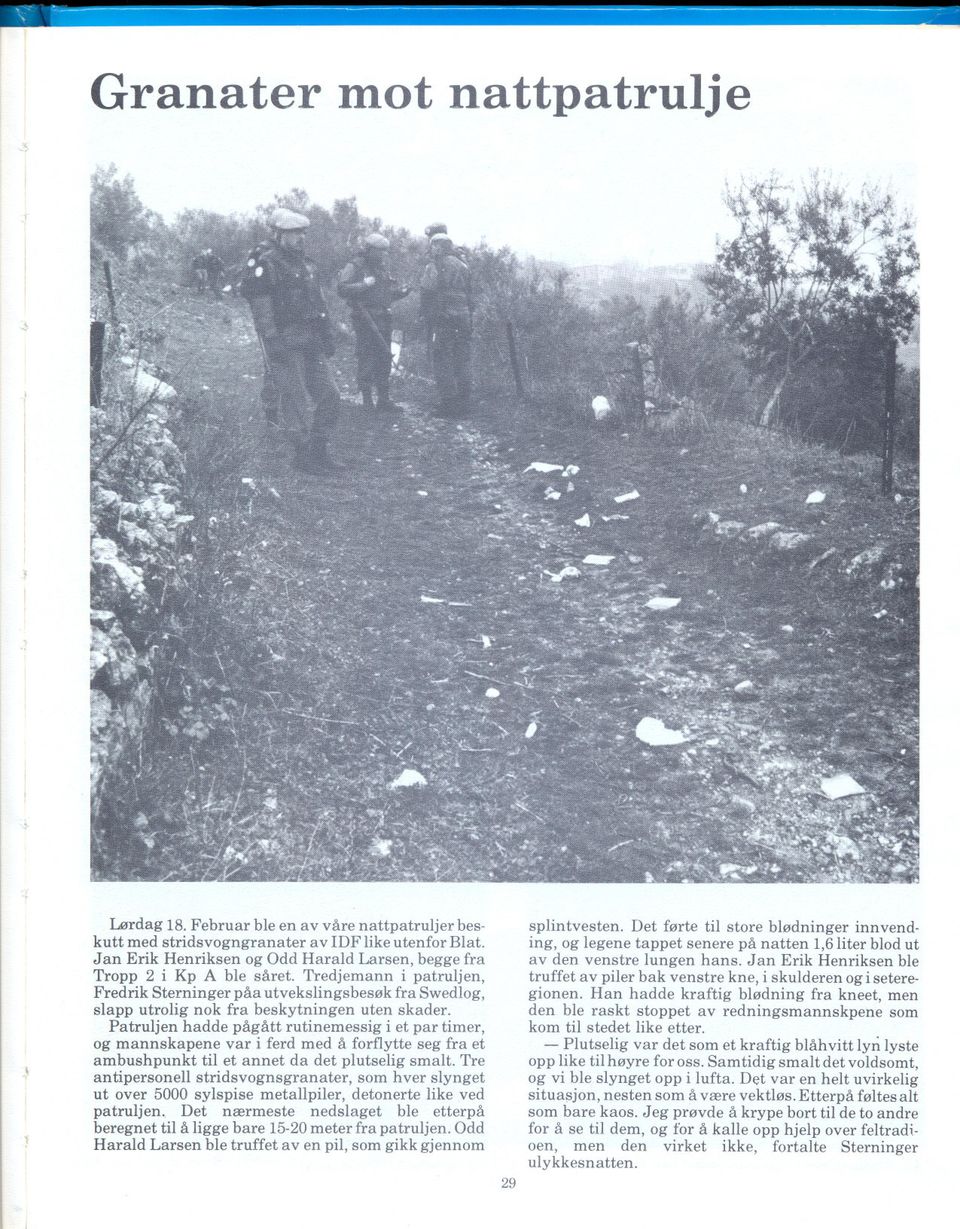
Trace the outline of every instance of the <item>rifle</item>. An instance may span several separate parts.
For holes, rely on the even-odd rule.
[[[383,337],[373,320],[368,310],[360,304],[356,304],[352,306],[356,315],[363,323],[370,333],[374,338],[385,355],[392,362],[392,351],[390,345]]]

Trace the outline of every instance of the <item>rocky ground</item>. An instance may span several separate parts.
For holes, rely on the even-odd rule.
[[[695,882],[909,882],[917,871],[917,482],[902,471],[899,502],[879,498],[877,459],[849,458],[739,426],[691,420],[628,429],[559,422],[548,403],[521,405],[510,395],[486,395],[470,420],[456,425],[430,417],[431,385],[413,373],[395,381],[404,412],[378,417],[347,400],[332,450],[348,467],[340,478],[319,480],[292,471],[286,442],[258,413],[259,355],[242,302],[213,303],[182,292],[166,313],[166,351],[184,400],[196,591],[191,613],[165,641],[156,671],[162,702],[155,726],[108,788],[94,827],[94,875],[104,879]],[[822,783],[845,773],[863,791],[829,799]],[[348,346],[337,359],[343,390],[352,389]]]

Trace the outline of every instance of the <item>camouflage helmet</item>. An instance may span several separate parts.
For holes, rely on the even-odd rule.
[[[431,251],[434,252],[448,253],[453,251],[453,242],[447,233],[444,232],[431,235],[429,242]]]
[[[445,223],[438,222],[432,223],[425,227],[424,232],[425,236],[430,239],[436,235],[442,234],[446,234],[448,229]]]
[[[377,233],[373,233],[366,236],[363,242],[363,247],[368,250],[385,252],[389,250],[390,246],[389,240],[382,235]]]
[[[273,213],[270,224],[273,230],[283,232],[308,230],[310,223],[308,218],[287,208],[278,208]]]

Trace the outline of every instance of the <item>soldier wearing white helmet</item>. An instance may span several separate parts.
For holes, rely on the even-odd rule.
[[[357,346],[357,379],[365,409],[374,409],[373,390],[377,390],[377,408],[390,411],[398,408],[389,401],[389,379],[392,362],[391,343],[392,325],[390,310],[393,303],[409,294],[409,287],[399,285],[386,269],[385,258],[390,246],[389,241],[383,235],[372,233],[364,239],[361,252],[340,272],[337,281],[338,294],[350,305]]]
[[[316,264],[304,254],[309,219],[287,208],[278,208],[270,219],[276,242],[272,246],[253,249],[241,289],[249,301],[269,370],[277,385],[283,414],[289,428],[295,433],[294,463],[304,471],[318,475],[328,474],[342,468],[328,457],[328,439],[338,417],[340,396],[326,360],[334,354],[334,338]]]
[[[432,241],[434,237],[440,235],[444,236],[448,235],[448,225],[442,222],[435,222],[428,225],[424,228],[424,234],[428,241]],[[468,250],[461,246],[451,247],[454,255],[465,264],[468,264]]]

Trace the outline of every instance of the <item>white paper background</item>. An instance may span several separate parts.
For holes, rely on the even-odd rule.
[[[320,30],[41,31],[28,34],[27,153],[22,156],[28,203],[26,487],[28,1014],[30,1080],[28,1205],[33,1228],[290,1224],[406,1225],[579,1223],[603,1215],[692,1225],[935,1224],[946,1218],[953,1109],[955,790],[955,549],[957,284],[955,133],[955,30],[917,29],[421,29]],[[383,156],[383,195],[360,193],[360,209],[417,227],[436,216],[464,220],[461,235],[557,256],[569,236],[603,231],[633,210],[643,263],[651,250],[645,237],[679,213],[683,231],[703,243],[705,221],[694,200],[721,187],[724,175],[791,164],[843,169],[854,183],[883,164],[908,193],[918,184],[922,250],[924,495],[923,888],[865,888],[261,885],[97,885],[88,884],[87,467],[88,178],[92,162],[114,158],[151,206],[151,179],[121,155],[133,142],[152,152],[161,174],[183,184],[183,203],[250,209],[244,183],[249,160],[294,155],[310,172],[299,180],[321,204],[350,191],[365,162]],[[388,1157],[363,1170],[281,1158],[179,1157],[147,1164],[138,1156],[94,1156],[90,1149],[88,966],[93,922],[116,911],[309,915],[456,912],[489,920],[500,949],[522,959],[522,922],[545,909],[582,916],[697,912],[867,916],[877,904],[893,918],[917,908],[921,891],[926,925],[925,1147],[922,1160],[757,1162],[657,1163],[630,1173],[546,1175],[525,1170],[524,1133],[497,1132],[498,1112],[515,1094],[518,1123],[525,1113],[516,1080],[519,1045],[492,1029],[491,1044],[504,1061],[488,1095],[489,1156],[477,1164]],[[89,101],[89,82],[101,71],[125,71],[128,81],[382,81],[513,80],[519,73],[559,80],[679,81],[695,70],[751,85],[753,106],[738,116],[593,114],[559,122],[545,115],[341,115],[332,109],[271,115],[98,113]],[[238,152],[226,200],[192,199],[188,180],[225,145]],[[492,1006],[492,1020],[526,1024],[518,961]],[[5,499],[19,470],[7,382],[5,391]],[[573,261],[618,257],[591,242],[568,250]],[[16,731],[4,731],[7,772],[19,773]],[[7,876],[16,867],[15,829],[8,828]],[[4,216],[5,266],[17,243]],[[518,1176],[515,1192],[498,1191],[501,1173]],[[10,305],[4,300],[4,345],[10,346]],[[284,169],[275,190],[293,186]]]

